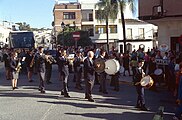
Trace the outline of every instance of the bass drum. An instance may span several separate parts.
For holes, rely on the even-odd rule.
[[[110,59],[106,61],[105,64],[105,72],[110,75],[113,75],[117,73],[120,69],[120,65],[118,61],[114,59]]]

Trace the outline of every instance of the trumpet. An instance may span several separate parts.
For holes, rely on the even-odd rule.
[[[50,55],[49,54],[48,56],[47,54],[46,61],[50,63],[50,64],[58,62],[54,59],[54,57]]]

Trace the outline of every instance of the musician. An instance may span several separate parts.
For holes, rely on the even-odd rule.
[[[136,89],[138,96],[137,101],[136,108],[140,108],[141,110],[148,111],[148,110],[145,105],[144,91],[144,87],[139,83],[144,76],[146,74],[143,72],[143,68],[142,67],[144,63],[142,60],[139,60],[138,63],[138,67],[136,69],[134,77],[134,83],[136,87]],[[137,84],[138,83],[140,84]]]
[[[13,89],[18,89],[17,85],[17,81],[19,77],[19,75],[20,65],[19,67],[20,63],[18,58],[18,54],[16,52],[12,52],[14,53],[11,53],[10,66],[10,71],[12,75],[11,74],[12,78],[12,89],[15,90]]]
[[[118,72],[113,75],[112,74],[111,81],[111,86],[114,86],[114,90],[118,92],[119,90],[119,79],[120,73],[118,70]],[[112,54],[112,59],[114,59],[118,61],[119,61],[119,58],[115,52]]]
[[[148,75],[149,75],[153,78],[154,82],[153,86],[150,88],[150,90],[157,91],[156,86],[156,82],[158,81],[155,81],[159,79],[159,77],[158,76],[154,74],[154,72],[157,68],[157,66],[155,60],[155,56],[151,56],[151,57],[148,64]]]
[[[37,56],[37,68],[39,76],[40,84],[39,85],[39,89],[41,93],[45,93],[45,82],[44,84],[45,80],[45,70],[46,72],[45,67],[45,58],[44,49],[41,45],[38,49],[38,52],[36,56]]]
[[[45,54],[47,57],[46,56],[47,59],[45,61],[45,70],[46,68],[45,76],[46,82],[47,84],[51,84],[53,82],[50,81],[52,73],[52,64],[53,62],[50,58],[53,56],[50,56],[50,52],[48,51],[46,51]]]
[[[137,57],[132,57],[131,59],[130,66],[132,67],[132,71],[133,75],[132,76],[134,82],[134,78],[136,67],[138,66]]]
[[[80,51],[77,51],[76,54],[76,56],[73,62],[74,69],[76,81],[76,85],[75,88],[81,90],[83,89],[81,85],[81,80],[82,72],[82,68],[81,64],[83,64],[83,59],[82,55]]]
[[[62,48],[61,53],[58,59],[58,65],[61,75],[63,82],[63,89],[61,91],[61,95],[64,95],[64,97],[70,97],[68,93],[68,81],[69,71],[68,67],[69,63],[66,52],[67,51],[63,49]]]
[[[124,71],[123,76],[127,76],[125,75],[126,69],[128,71],[129,75],[130,76],[131,76],[130,73],[130,65],[129,64],[130,58],[128,50],[127,53],[124,54],[123,59],[123,63]]]
[[[5,69],[6,78],[7,80],[11,80],[10,66],[10,62],[11,54],[9,53],[11,53],[9,49],[6,49],[4,55],[3,53],[3,58]]]
[[[33,50],[29,50],[26,56],[25,63],[26,61],[27,66],[28,78],[29,82],[33,82],[32,78],[34,65],[35,60],[35,56]]]
[[[100,85],[99,92],[101,92],[105,94],[109,94],[108,93],[106,89],[106,77],[107,75],[105,71],[104,71],[100,73],[98,73],[98,77],[100,82]],[[105,61],[107,60],[105,58],[106,52],[105,50],[101,50],[100,53],[99,57],[97,58],[102,60]]]
[[[86,86],[85,87],[85,99],[88,99],[88,101],[93,102],[94,102],[94,98],[93,100],[91,93],[92,95],[92,90],[94,85],[95,77],[95,71],[93,58],[94,56],[94,52],[92,51],[88,51],[87,55],[88,54],[86,59],[84,61],[84,77]]]

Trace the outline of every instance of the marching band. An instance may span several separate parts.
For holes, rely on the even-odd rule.
[[[94,49],[75,49],[73,56],[69,57],[69,53],[68,49],[58,48],[56,58],[53,57],[48,50],[46,52],[43,47],[39,47],[37,51],[30,49],[23,57],[18,55],[17,51],[12,51],[7,49],[4,53],[3,57],[5,65],[6,77],[7,80],[12,80],[12,88],[13,90],[17,89],[17,82],[19,78],[19,74],[23,69],[22,60],[26,66],[27,73],[27,77],[29,82],[33,82],[32,75],[33,77],[33,73],[38,73],[40,82],[39,86],[39,90],[42,94],[46,92],[45,87],[45,81],[47,84],[51,84],[52,63],[58,65],[59,78],[62,82],[63,87],[60,94],[65,96],[63,97],[70,97],[68,88],[69,74],[70,76],[69,66],[73,64],[74,74],[76,85],[75,83],[75,88],[79,90],[83,90],[82,82],[82,78],[84,78],[85,84],[85,97],[88,101],[93,102],[95,101],[92,96],[92,90],[94,85],[95,77],[97,77],[100,84],[99,91],[105,94],[108,94],[107,85],[107,76],[111,76],[111,84],[114,88],[115,91],[119,91],[119,80],[121,77],[121,73],[125,76],[125,72],[127,69],[130,76],[130,67],[131,67],[133,79],[133,85],[136,86],[136,91],[138,94],[137,103],[136,107],[142,110],[148,110],[145,106],[144,92],[144,88],[145,88],[157,91],[156,86],[158,83],[159,85],[164,81],[168,85],[167,77],[163,75],[170,72],[170,67],[174,67],[174,61],[170,61],[166,55],[165,59],[161,59],[160,52],[156,52],[155,56],[153,52],[144,54],[144,58],[140,50],[140,58],[135,51],[130,54],[132,55],[128,54],[123,56],[114,52],[108,55],[108,53],[103,49],[98,50],[94,53]],[[175,81],[170,81],[169,86],[170,90],[175,90]],[[145,61],[143,66],[140,61]]]

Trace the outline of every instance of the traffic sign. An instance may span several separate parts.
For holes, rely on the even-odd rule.
[[[72,35],[74,40],[79,40],[80,38],[80,32],[73,32]]]

